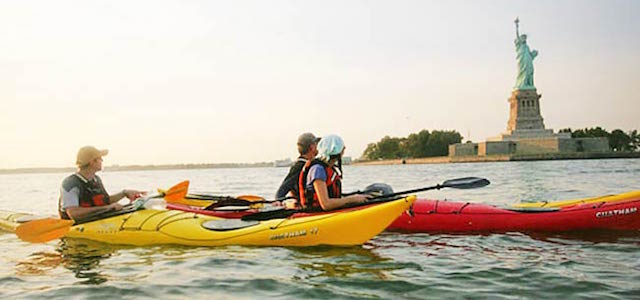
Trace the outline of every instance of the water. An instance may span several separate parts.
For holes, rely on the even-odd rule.
[[[173,299],[233,298],[246,299],[269,298],[342,299],[379,298],[383,299],[402,298],[412,299],[435,298],[548,299],[561,297],[603,299],[640,299],[640,233],[597,232],[589,234],[529,235],[518,233],[480,235],[408,234],[384,233],[360,247],[265,248],[232,246],[215,248],[170,246],[138,247],[113,246],[94,242],[69,240],[37,244],[24,243],[11,234],[0,234],[0,298],[154,298]],[[503,205],[526,201],[571,199],[618,193],[640,189],[640,159],[618,159],[425,165],[345,166],[345,191],[360,189],[373,182],[389,183],[397,191],[430,186],[452,178],[475,176],[488,178],[493,184],[476,190],[444,190],[421,193],[420,197],[481,202]],[[270,199],[287,170],[282,168],[106,172],[101,174],[107,190],[114,192],[126,188],[153,189],[158,187],[167,188],[185,179],[191,179],[191,190],[213,192],[223,195],[257,194]],[[68,174],[20,174],[16,175],[0,175],[0,209],[48,214],[55,213],[59,182]]]

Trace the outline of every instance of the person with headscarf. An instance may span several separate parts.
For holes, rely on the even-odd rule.
[[[351,204],[357,204],[367,202],[368,196],[361,194],[356,194],[344,197],[342,195],[342,188],[341,184],[342,172],[339,166],[339,162],[344,154],[345,146],[342,138],[337,135],[331,134],[323,137],[317,145],[318,155],[315,159],[307,163],[300,174],[299,181],[299,203],[302,208],[308,210],[322,210],[326,211],[336,209]]]

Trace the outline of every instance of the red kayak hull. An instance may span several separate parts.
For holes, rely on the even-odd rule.
[[[551,232],[593,230],[640,230],[640,199],[631,199],[626,201],[614,202],[605,202],[582,204],[562,208],[556,211],[520,212],[490,205],[436,200],[417,200],[410,211],[406,212],[390,225],[388,231],[454,233],[485,232]]]

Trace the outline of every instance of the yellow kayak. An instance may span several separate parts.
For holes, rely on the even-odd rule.
[[[22,223],[37,219],[46,218],[42,216],[36,216],[32,214],[0,210],[0,230],[11,232],[15,232],[17,226],[18,226]]]
[[[537,208],[541,207],[554,208],[559,208],[582,204],[595,203],[599,203],[606,202],[604,203],[624,201],[631,199],[636,199],[640,197],[640,190],[635,191],[613,195],[609,195],[596,197],[583,199],[564,200],[558,201],[544,201],[538,202],[520,203],[512,206],[520,208]]]
[[[346,246],[362,244],[381,232],[416,201],[415,195],[400,199],[378,204],[302,216],[261,221],[250,221],[232,220],[173,210],[140,210],[103,219],[72,226],[65,236],[69,238],[81,238],[113,244],[138,245],[174,244],[196,246],[246,245],[261,246],[300,246],[333,245]],[[15,229],[16,225],[3,225],[3,228]],[[7,223],[16,218],[4,216]],[[0,218],[4,217],[0,212]]]

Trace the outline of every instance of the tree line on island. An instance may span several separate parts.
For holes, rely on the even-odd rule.
[[[570,133],[572,138],[597,137],[606,137],[609,142],[609,146],[612,151],[619,152],[636,152],[640,151],[640,136],[637,130],[632,130],[626,133],[620,129],[616,129],[610,132],[598,126],[594,128],[588,128],[573,130],[570,128],[561,129],[559,133]]]
[[[419,158],[429,157],[448,156],[448,146],[452,144],[460,143],[463,137],[457,131],[453,130],[449,131],[435,130],[431,132],[427,130],[421,130],[420,132],[411,134],[407,137],[395,137],[385,136],[378,142],[368,144],[361,158],[367,160],[390,159]],[[616,129],[610,132],[598,126],[599,127],[573,130],[569,127],[558,131],[562,133],[570,133],[573,138],[592,137],[606,137],[609,142],[610,150],[617,152],[640,152],[640,135],[637,130],[633,130],[626,132],[620,129]]]
[[[369,143],[362,156],[366,160],[409,158],[417,158],[443,156],[448,155],[448,147],[450,144],[461,143],[462,137],[456,130],[446,131],[435,130],[431,132],[427,130],[421,130],[420,132],[411,134],[407,137],[392,137],[386,136],[376,143]]]

